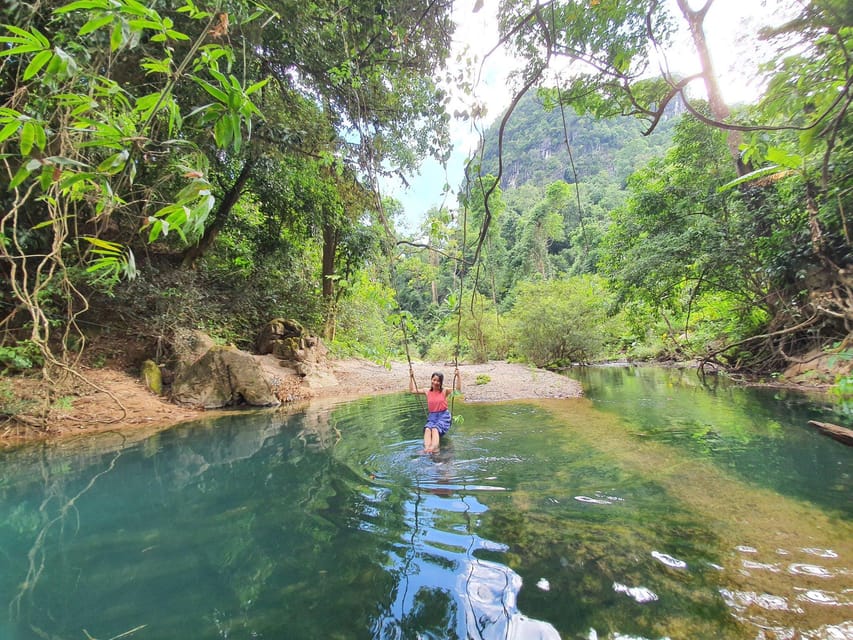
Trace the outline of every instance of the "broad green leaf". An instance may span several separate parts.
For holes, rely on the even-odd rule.
[[[51,50],[42,50],[32,59],[26,68],[23,75],[23,80],[28,81],[42,69],[42,67],[50,61],[54,54]]]
[[[156,11],[147,7],[136,0],[122,0],[124,5],[122,8],[123,12],[133,15],[142,16],[156,17],[157,15]]]
[[[121,24],[115,24],[111,32],[110,43],[111,51],[116,51],[120,48],[124,41],[124,37]]]
[[[148,244],[153,243],[160,235],[163,230],[163,222],[153,217],[149,217],[148,222],[150,226],[148,237]],[[165,231],[162,235],[166,235]]]
[[[220,72],[216,67],[211,67],[209,70],[210,74],[218,81],[221,86],[227,87],[229,83],[225,75]]]
[[[102,249],[90,249],[89,252],[93,254],[105,256],[121,256],[121,251]]]
[[[769,147],[766,153],[766,159],[771,162],[784,167],[792,169],[797,169],[802,167],[803,163],[803,157],[797,154],[791,154],[777,147]]]
[[[160,93],[153,93],[137,98],[135,106],[135,110],[137,111],[146,113],[155,107],[160,99],[161,95]]]
[[[64,167],[70,167],[80,169],[87,169],[89,165],[73,159],[61,156],[50,156],[44,159],[47,162]]]
[[[115,259],[105,258],[98,258],[89,265],[86,270],[89,273],[94,273],[100,270],[107,269],[113,270],[115,266]]]
[[[49,165],[45,164],[42,168],[41,172],[38,178],[41,189],[45,192],[48,192],[54,180],[54,168]]]
[[[188,113],[186,117],[189,118],[195,115],[206,111],[211,108],[212,104],[213,103],[210,103],[197,107]]]
[[[8,186],[8,190],[14,189],[22,183],[28,178],[32,171],[26,167],[29,165],[26,165],[19,168],[19,169],[13,177]]]
[[[35,144],[40,151],[44,151],[46,146],[46,133],[44,128],[39,122],[33,121],[34,130],[35,134]]]
[[[31,227],[31,230],[36,230],[52,226],[55,222],[60,221],[66,221],[75,217],[76,216],[63,216],[56,219],[51,219],[43,221]]]
[[[35,128],[33,123],[30,119],[24,122],[21,132],[20,145],[21,155],[26,156],[30,155],[35,139]]]
[[[166,35],[173,40],[182,41],[190,40],[189,36],[181,32],[171,29],[166,30]]]
[[[122,249],[122,245],[120,244],[104,240],[96,237],[90,236],[82,236],[82,239],[97,247],[114,251],[119,251]]]
[[[21,38],[20,42],[31,42],[40,46],[40,48],[49,48],[50,46],[49,40],[35,28],[33,27],[28,31],[14,25],[6,24],[3,26],[9,31],[16,34]]]
[[[63,176],[60,182],[60,189],[66,192],[71,192],[72,188],[81,182],[85,182],[93,178],[93,174],[86,172],[88,173],[72,173],[68,175],[63,175]]]
[[[213,97],[221,103],[227,104],[228,100],[227,94],[204,80],[199,78],[193,77],[197,84],[198,84]]]
[[[245,95],[250,95],[262,88],[270,81],[269,76],[263,80],[255,83],[245,90]]]
[[[55,9],[53,13],[60,14],[67,13],[78,10],[106,10],[110,8],[110,4],[108,0],[77,0],[62,7]]]
[[[99,164],[97,170],[102,173],[114,174],[121,170],[125,165],[129,156],[129,152],[127,150],[123,150],[118,153],[112,155]]]
[[[91,19],[79,29],[78,35],[83,36],[93,32],[113,22],[114,18],[113,14],[107,14]]]
[[[171,59],[167,57],[161,60],[157,60],[152,58],[145,58],[140,65],[144,69],[149,73],[158,73],[167,74],[171,73],[172,66],[171,63]]]
[[[813,127],[801,132],[799,136],[799,146],[802,153],[807,154],[814,150],[816,141],[816,128]]]
[[[778,165],[771,165],[757,170],[756,170],[718,187],[717,192],[720,193],[730,190],[735,187],[773,174],[779,173],[781,167]]]
[[[1,142],[7,139],[17,132],[21,125],[20,121],[14,120],[5,125],[0,131],[0,142]]]
[[[233,137],[234,151],[239,152],[242,146],[242,137],[241,122],[239,117],[237,114],[233,114],[230,119],[231,121],[231,129]]]
[[[37,44],[27,44],[9,49],[0,49],[0,57],[16,55],[26,53],[30,53],[43,50],[43,47]],[[0,38],[0,42],[4,42],[4,38]]]
[[[163,25],[157,22],[145,19],[135,19],[128,22],[128,23],[131,28],[138,30],[150,29],[151,30],[159,31],[163,29]]]
[[[214,126],[214,138],[217,144],[220,148],[224,148],[228,147],[233,137],[233,133],[230,126],[227,118],[224,117],[217,120]]]

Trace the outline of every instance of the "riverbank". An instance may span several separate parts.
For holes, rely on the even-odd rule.
[[[52,439],[110,431],[127,435],[140,431],[158,430],[184,422],[214,417],[225,411],[206,411],[171,403],[167,398],[155,395],[137,378],[125,371],[111,368],[82,370],[83,379],[71,381],[67,394],[62,394],[45,416],[46,428],[38,428],[9,419],[0,429],[0,445],[12,445],[31,440]],[[494,361],[481,364],[460,364],[464,402],[494,402],[540,398],[569,398],[582,396],[581,384],[563,375],[515,363]],[[337,384],[312,388],[297,379],[290,381],[291,404],[318,399],[349,399],[408,390],[408,363],[392,361],[387,367],[362,359],[329,360],[328,367]],[[453,364],[417,362],[412,365],[419,388],[427,387],[432,371],[442,371],[445,375],[445,385],[453,384]],[[34,379],[9,379],[9,388],[18,398],[35,395],[39,381]]]

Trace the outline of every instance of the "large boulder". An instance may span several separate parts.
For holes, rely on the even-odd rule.
[[[282,360],[320,365],[325,365],[328,350],[318,336],[313,336],[295,320],[278,318],[269,321],[262,329],[256,342],[256,350],[259,355],[272,354]]]
[[[173,402],[211,409],[245,404],[253,406],[278,406],[280,402],[263,369],[253,356],[232,346],[223,346],[213,345],[196,360],[182,363],[176,373],[171,392]]]
[[[258,355],[271,355],[277,358],[281,367],[301,377],[305,386],[309,388],[335,386],[339,383],[329,369],[327,363],[328,350],[320,338],[312,335],[297,321],[290,319],[277,318],[269,321],[261,330],[255,345]]]

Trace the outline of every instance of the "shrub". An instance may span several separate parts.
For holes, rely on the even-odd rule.
[[[517,299],[510,313],[516,349],[521,356],[538,366],[556,366],[579,362],[589,362],[604,353],[607,343],[613,340],[616,330],[615,322],[609,312],[609,298],[604,287],[604,281],[596,276],[578,276],[570,279],[531,283],[523,283],[519,286]]]

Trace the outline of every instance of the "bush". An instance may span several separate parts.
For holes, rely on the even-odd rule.
[[[385,363],[390,357],[398,357],[402,351],[402,332],[399,325],[399,316],[394,316],[395,320],[389,320],[389,312],[394,306],[394,293],[390,288],[369,277],[367,273],[361,272],[349,289],[348,296],[339,303],[335,341],[329,346],[335,354],[341,357],[364,357],[376,362]]]
[[[5,375],[9,373],[20,373],[32,369],[41,367],[44,362],[41,351],[37,345],[29,340],[23,340],[12,346],[0,346],[0,367],[2,367],[0,374]]]
[[[617,326],[609,312],[610,304],[602,279],[596,276],[578,276],[570,279],[531,283],[523,283],[519,286],[517,299],[510,313],[516,351],[524,358],[538,366],[557,366],[570,364],[574,362],[587,362],[601,356],[616,334]]]

